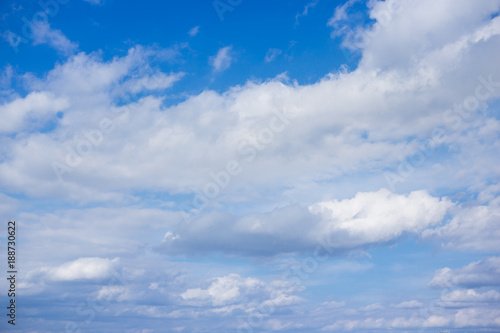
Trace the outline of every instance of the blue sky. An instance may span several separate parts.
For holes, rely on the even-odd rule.
[[[0,218],[18,221],[17,326],[0,321],[1,332],[437,332],[494,332],[500,330],[500,186],[499,181],[500,1],[328,0],[274,2],[237,0],[203,1],[141,1],[86,0],[1,1],[0,5]],[[1,247],[7,247],[7,233],[2,230]],[[9,290],[5,278],[0,289]]]

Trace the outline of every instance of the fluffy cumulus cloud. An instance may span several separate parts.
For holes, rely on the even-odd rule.
[[[340,234],[335,243],[340,247],[345,246],[389,241],[407,232],[412,233],[417,233],[434,224],[440,223],[445,215],[447,210],[452,204],[447,200],[442,200],[432,197],[424,191],[411,192],[408,196],[394,194],[385,189],[372,193],[359,193],[353,198],[340,201],[323,202],[310,206],[310,211],[322,216],[322,230],[318,232],[317,237],[325,233]]]

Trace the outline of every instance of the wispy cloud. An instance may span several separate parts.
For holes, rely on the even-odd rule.
[[[43,22],[35,22],[32,24],[33,30],[33,44],[35,45],[46,44],[53,48],[62,54],[67,56],[72,54],[76,52],[78,48],[78,44],[72,42],[59,30],[51,28],[49,23]]]
[[[196,36],[199,32],[200,26],[196,26],[192,28],[188,31],[188,34],[192,37]]]
[[[299,23],[299,18],[302,17],[306,16],[309,14],[309,10],[315,7],[319,2],[319,0],[314,0],[306,4],[306,5],[301,13],[297,13],[295,19],[295,24],[298,25]]]
[[[282,52],[282,50],[274,48],[271,48],[266,52],[265,59],[264,59],[266,63],[273,62]]]
[[[230,67],[234,60],[232,52],[233,48],[232,46],[227,46],[218,50],[217,54],[209,59],[209,63],[213,68],[214,72],[221,72],[226,70]]]

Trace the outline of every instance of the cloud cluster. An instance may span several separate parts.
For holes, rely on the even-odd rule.
[[[168,231],[163,240],[161,250],[167,253],[174,253],[217,251],[267,255],[288,252],[313,251],[320,243],[329,251],[340,251],[394,240],[406,233],[418,234],[430,226],[441,223],[448,209],[452,204],[449,200],[434,198],[424,191],[411,192],[408,196],[395,194],[384,189],[376,192],[359,193],[352,199],[321,202],[310,206],[306,209],[298,206],[289,206],[266,213],[237,216],[216,212],[203,214],[195,218],[188,224],[181,224],[176,231]]]
[[[192,73],[158,69],[157,62],[169,63],[180,56],[179,49],[135,47],[109,60],[100,52],[75,54],[78,46],[48,24],[35,31],[34,43],[50,45],[67,57],[45,74],[16,73],[9,66],[3,71],[0,111],[5,120],[0,123],[0,185],[6,194],[1,194],[0,215],[6,219],[19,212],[23,235],[26,277],[20,289],[40,299],[66,297],[73,305],[86,298],[112,304],[103,315],[170,319],[174,331],[190,331],[195,323],[219,331],[237,326],[239,316],[255,313],[261,305],[279,307],[271,319],[266,316],[259,327],[270,330],[344,331],[349,330],[500,326],[499,296],[500,257],[492,256],[459,268],[441,268],[428,284],[435,289],[451,288],[436,302],[439,313],[416,294],[388,301],[371,300],[365,294],[352,301],[330,294],[332,287],[312,279],[299,286],[275,278],[276,273],[294,269],[303,262],[290,257],[292,263],[259,275],[247,274],[245,259],[266,263],[274,256],[302,256],[318,249],[333,256],[391,244],[408,235],[442,243],[446,249],[498,253],[500,200],[498,186],[490,181],[499,177],[498,158],[500,123],[496,112],[500,88],[500,68],[498,62],[499,0],[471,1],[369,1],[369,15],[376,23],[370,26],[349,26],[352,0],[337,9],[329,24],[347,39],[344,45],[357,47],[362,54],[358,68],[349,72],[344,67],[311,84],[301,85],[283,75],[262,81],[252,80],[223,92],[206,89],[172,104],[169,91]],[[386,190],[385,171],[398,171],[412,161],[437,128],[442,135],[417,167],[392,191]],[[207,60],[214,76],[230,68],[236,59],[232,45],[220,49]],[[101,284],[118,269],[118,258],[136,274],[128,285]],[[305,287],[322,295],[317,309],[306,303],[313,293],[301,293]],[[213,255],[237,261],[235,266],[203,261]],[[450,195],[462,189],[475,199],[452,202]],[[203,208],[197,202],[217,184],[218,191]],[[330,279],[346,265],[334,263],[325,268]],[[374,265],[354,263],[344,271],[353,274]],[[24,92],[13,92],[10,87],[13,77],[23,83]],[[73,295],[58,294],[65,283],[76,287]],[[264,61],[274,61],[281,51],[270,48]],[[37,315],[46,319],[57,308],[40,309]],[[239,172],[229,174],[227,166],[237,163]],[[53,198],[58,204],[47,205],[43,198]],[[365,38],[364,43],[355,45],[351,39]],[[304,14],[318,2],[314,1],[305,8]],[[197,26],[188,35],[197,36]]]
[[[363,189],[367,183],[372,191],[387,186],[382,174],[385,169],[397,168],[401,160],[415,152],[421,142],[430,137],[433,129],[450,126],[443,115],[453,104],[463,102],[466,96],[474,93],[480,75],[497,83],[500,73],[493,60],[498,21],[486,19],[482,13],[493,11],[492,1],[473,8],[460,3],[461,12],[471,12],[475,22],[467,32],[455,28],[454,21],[445,21],[431,30],[449,32],[438,40],[427,43],[425,52],[416,52],[403,71],[395,65],[382,71],[374,59],[387,59],[385,52],[402,60],[409,49],[384,44],[404,21],[404,11],[366,48],[361,67],[351,72],[332,73],[311,85],[286,84],[281,77],[260,83],[250,82],[221,94],[208,90],[167,108],[164,104],[166,96],[157,95],[182,78],[182,74],[143,70],[154,60],[178,56],[175,50],[162,50],[137,47],[130,49],[127,55],[104,62],[98,53],[74,55],[40,79],[28,74],[23,77],[32,95],[13,97],[9,103],[26,104],[26,112],[18,114],[18,125],[10,130],[26,131],[30,113],[41,112],[28,102],[36,96],[50,96],[52,101],[60,101],[61,105],[49,106],[53,129],[42,133],[32,133],[9,143],[1,149],[10,158],[0,163],[2,185],[10,191],[22,191],[32,196],[49,194],[87,202],[109,200],[110,196],[154,187],[172,193],[195,194],[211,181],[210,173],[222,170],[229,161],[238,160],[243,170],[214,201],[229,204],[244,196],[255,202],[276,202],[276,206],[291,203],[312,204],[326,197],[344,198]],[[422,166],[400,189],[436,188],[457,181],[452,178],[462,168],[465,186],[475,184],[477,171],[462,161],[463,156],[449,153],[449,162],[442,165],[434,155],[426,162],[435,166]],[[486,146],[471,133],[470,139],[462,141],[451,134],[444,135],[440,150],[457,143],[467,158],[483,159],[492,155]],[[461,124],[460,132],[493,134],[493,119],[474,113]],[[284,130],[271,136],[263,130],[276,113],[288,113],[294,116]],[[99,128],[103,118],[111,121],[115,128],[96,146],[85,135]],[[216,72],[227,68],[233,60],[229,46],[221,49],[211,62]],[[54,161],[65,165],[62,184],[51,166]],[[22,163],[24,157],[37,155],[37,168]],[[487,103],[500,95],[500,90],[493,84]],[[494,177],[498,170],[482,169],[483,177]],[[422,39],[429,30],[417,29],[415,39]],[[348,185],[341,182],[347,173],[353,180]],[[81,161],[76,168],[66,162],[74,159]],[[341,183],[335,189],[325,184],[336,181]],[[54,116],[59,108],[64,113],[61,119]],[[481,54],[482,61],[474,61],[475,54]],[[444,174],[443,167],[452,169]]]

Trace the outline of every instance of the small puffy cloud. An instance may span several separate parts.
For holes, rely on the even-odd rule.
[[[428,286],[435,288],[445,288],[454,286],[467,287],[494,286],[500,285],[500,257],[491,257],[469,264],[466,266],[456,269],[451,269],[447,267],[437,271]]]
[[[425,305],[421,302],[416,300],[410,300],[412,301],[407,301],[394,305],[395,308],[407,309],[411,309],[420,308],[424,306]]]
[[[227,46],[218,50],[217,54],[209,59],[209,63],[213,68],[214,72],[221,72],[227,70],[231,65],[234,60],[232,53],[232,46]]]
[[[264,283],[258,279],[252,278],[243,278],[236,274],[232,274],[225,276],[216,278],[207,289],[202,289],[198,288],[186,290],[181,296],[184,300],[191,301],[200,301],[209,300],[214,306],[218,306],[236,303],[240,301],[249,294],[252,294],[257,292],[264,287]]]
[[[196,26],[192,28],[188,31],[188,34],[192,37],[196,36],[199,32],[200,26]]]
[[[240,308],[250,309],[255,302],[259,302],[264,306],[288,306],[302,302],[302,298],[292,294],[300,290],[293,283],[285,281],[274,281],[268,284],[258,279],[250,277],[245,278],[237,274],[230,274],[225,276],[215,278],[207,289],[197,288],[188,289],[179,296],[189,304],[201,304],[210,305],[216,307],[222,307],[222,311],[231,311],[237,307]]]
[[[46,44],[53,48],[64,55],[68,56],[76,52],[78,48],[77,44],[72,42],[59,30],[51,28],[49,24],[45,22],[33,22],[31,26],[33,31],[33,44],[36,45],[42,44]]]
[[[374,304],[370,304],[364,307],[360,308],[361,311],[369,312],[370,311],[375,311],[384,309],[384,306],[382,304],[378,303],[372,303]]]
[[[266,52],[265,59],[264,59],[266,63],[269,63],[275,60],[282,52],[282,50],[274,48],[271,48]]]
[[[90,3],[94,5],[98,5],[102,3],[105,0],[82,0],[89,3]]]
[[[63,264],[58,267],[48,269],[46,275],[49,278],[55,281],[65,281],[86,280],[103,279],[111,276],[112,272],[114,271],[115,265],[119,259],[117,258],[111,260],[106,258],[100,258],[94,257],[92,258],[80,258],[74,261]]]

